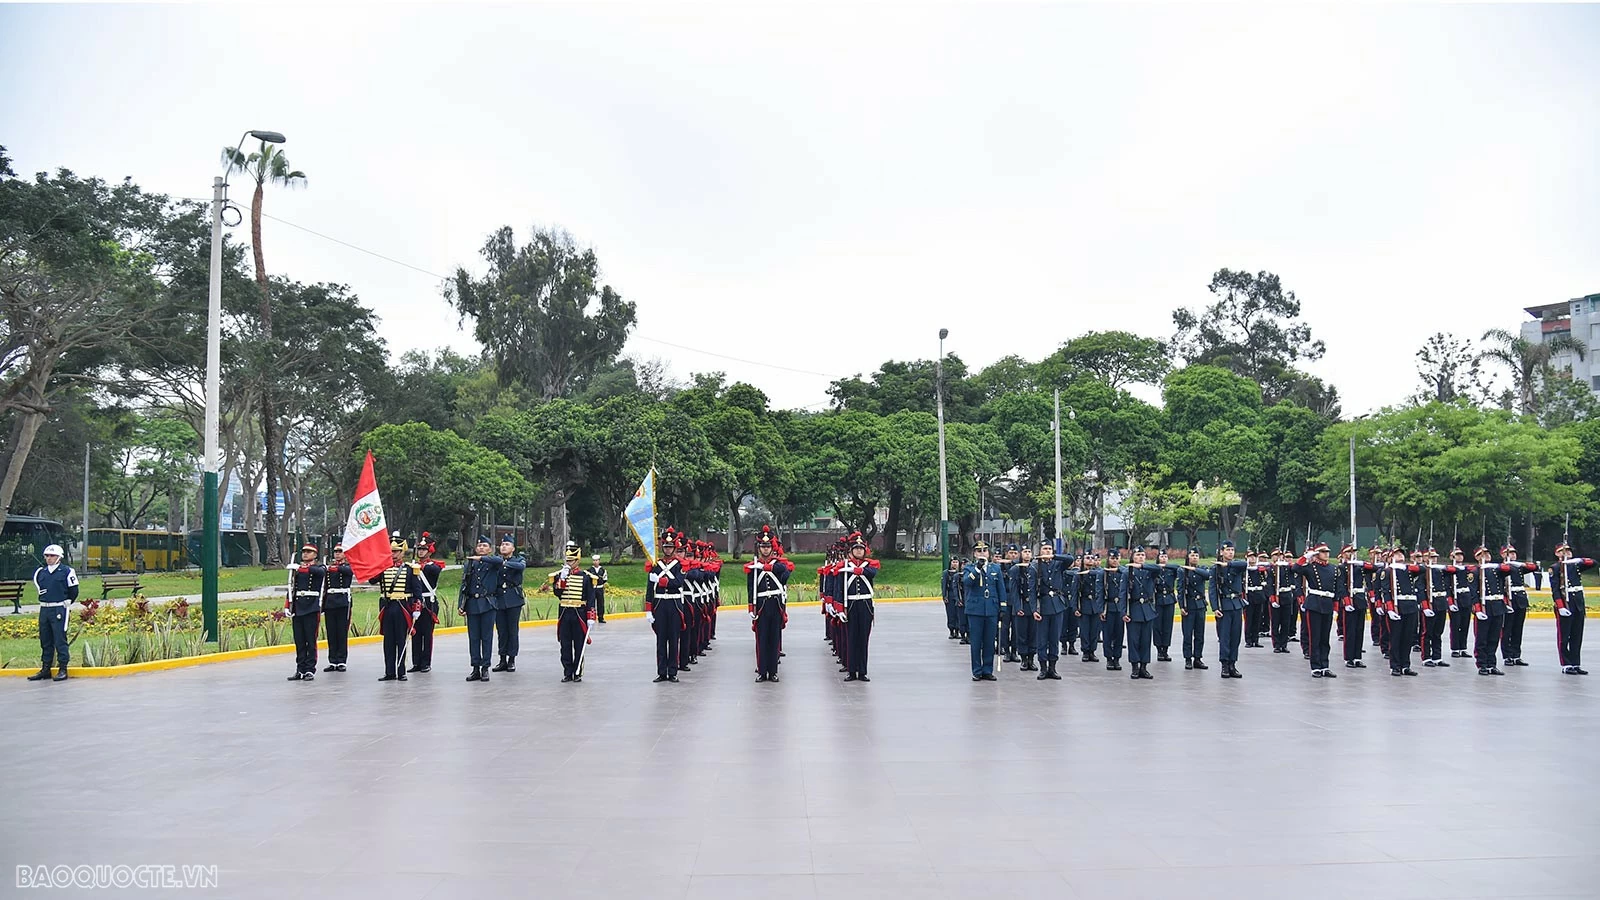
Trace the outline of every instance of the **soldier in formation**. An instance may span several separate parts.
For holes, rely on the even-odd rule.
[[[324,625],[328,649],[328,664],[323,672],[345,672],[348,659],[348,646],[352,615],[352,587],[354,576],[352,568],[345,556],[342,544],[336,544],[333,549],[332,558],[327,570],[323,593]]]
[[[292,631],[296,654],[296,671],[287,679],[293,681],[314,681],[317,662],[317,643],[327,567],[319,561],[320,553],[316,544],[308,543],[301,548],[301,559],[298,565],[288,565],[289,583],[285,603],[286,610],[292,617]]]
[[[746,565],[745,571],[749,613],[755,638],[757,682],[778,682],[782,632],[787,624],[787,585],[794,566],[780,555],[781,548],[769,525],[763,527],[756,541],[756,558]]]
[[[581,550],[575,542],[569,541],[564,550],[564,564],[561,569],[548,575],[547,583],[539,589],[552,591],[557,600],[558,616],[556,631],[564,683],[582,682],[582,664],[588,647],[592,641],[590,629],[596,615],[593,610],[595,587],[592,575],[581,567]]]

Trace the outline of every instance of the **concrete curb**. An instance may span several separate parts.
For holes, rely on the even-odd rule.
[[[295,645],[291,642],[285,644],[116,666],[68,666],[72,677],[107,678],[186,668],[255,658],[293,653]],[[26,677],[37,671],[27,668],[0,668],[0,678]],[[941,598],[934,597],[879,598],[878,603],[934,602]],[[348,643],[352,646],[382,642],[382,635],[366,635],[350,638]],[[557,624],[556,618],[522,621],[519,628],[549,627]],[[466,625],[436,628],[435,636],[467,633]],[[608,619],[635,619],[644,617],[644,612],[622,612],[609,615]],[[744,611],[740,604],[722,606],[718,612]],[[795,607],[819,607],[819,600],[789,604]],[[319,640],[319,650],[326,651],[327,640]]]

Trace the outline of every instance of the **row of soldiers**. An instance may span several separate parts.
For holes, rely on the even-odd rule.
[[[857,530],[831,546],[824,563],[817,571],[820,604],[825,624],[825,640],[840,663],[839,671],[847,673],[844,681],[869,682],[868,665],[871,632],[875,619],[875,581],[880,569],[880,561],[870,558],[870,545]]]
[[[657,547],[657,558],[645,566],[646,584],[644,603],[645,614],[656,639],[656,682],[679,682],[679,675],[698,662],[701,655],[710,651],[716,636],[717,611],[720,607],[720,576],[722,561],[711,543],[692,539],[670,526],[660,536]]]
[[[526,603],[523,581],[527,563],[508,533],[494,546],[487,535],[480,535],[463,567],[457,610],[467,625],[471,671],[467,681],[488,682],[491,672],[514,672],[519,651],[521,612]],[[368,582],[379,587],[378,627],[383,639],[385,672],[380,681],[406,681],[409,673],[428,673],[432,669],[434,636],[439,620],[438,582],[447,565],[437,558],[437,545],[428,532],[423,532],[411,559],[409,543],[396,533],[390,537],[391,565]],[[297,668],[288,680],[311,681],[315,678],[319,624],[325,623],[329,662],[323,672],[346,672],[351,621],[351,586],[355,575],[341,545],[336,545],[327,564],[320,561],[316,545],[305,544],[298,564],[290,566],[286,612],[292,616]],[[608,577],[596,554],[591,569],[580,568],[578,545],[568,542],[563,569],[552,573],[540,589],[555,592],[561,612],[557,628],[565,681],[580,680],[582,647],[591,642],[590,623],[604,621],[604,592]],[[498,662],[489,663],[498,636]],[[405,665],[408,650],[412,665]]]
[[[1224,541],[1215,566],[1203,566],[1192,548],[1179,564],[1176,549],[1136,548],[1125,566],[1119,553],[1057,554],[1053,543],[1040,544],[1037,559],[1029,549],[1008,548],[1005,560],[990,562],[988,545],[979,541],[970,564],[953,559],[941,582],[950,639],[970,645],[973,681],[995,680],[994,658],[1021,663],[1021,671],[1038,671],[1038,680],[1057,679],[1060,654],[1076,655],[1081,640],[1083,662],[1097,662],[1096,647],[1104,648],[1107,670],[1118,671],[1126,648],[1134,679],[1149,679],[1152,645],[1159,661],[1169,661],[1175,609],[1181,619],[1185,669],[1204,669],[1205,623],[1208,612],[1215,615],[1222,678],[1243,678],[1237,667],[1239,645],[1259,648],[1262,635],[1269,634],[1275,652],[1287,653],[1289,642],[1298,641],[1315,678],[1332,678],[1330,637],[1336,623],[1347,669],[1364,669],[1366,614],[1372,612],[1372,640],[1388,658],[1393,676],[1415,675],[1410,653],[1420,651],[1425,667],[1448,667],[1441,656],[1444,631],[1451,631],[1452,658],[1474,656],[1480,675],[1502,675],[1497,654],[1504,654],[1508,665],[1522,665],[1522,632],[1528,606],[1526,577],[1540,578],[1539,564],[1516,561],[1516,548],[1507,543],[1498,562],[1481,546],[1470,566],[1459,548],[1444,565],[1435,552],[1374,548],[1363,563],[1353,545],[1342,548],[1337,566],[1329,560],[1330,547],[1321,543],[1300,557],[1251,551],[1241,560],[1232,542]],[[1564,541],[1549,574],[1557,611],[1558,653],[1563,674],[1580,674],[1584,608],[1581,573],[1595,565],[1594,559],[1574,557]],[[1474,631],[1474,651],[1466,651],[1469,628]]]

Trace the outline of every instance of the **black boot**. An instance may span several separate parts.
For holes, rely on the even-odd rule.
[[[1192,670],[1195,668],[1194,664],[1194,660],[1191,658],[1185,658],[1185,670]]]
[[[51,679],[51,672],[49,667],[42,667],[38,672],[33,675],[28,676],[26,680],[31,681],[41,681]]]
[[[1069,643],[1066,648],[1066,653],[1069,655],[1078,655],[1078,652],[1075,643]]]
[[[515,666],[515,657],[507,657],[504,663],[504,667],[503,671],[510,673],[516,671]]]
[[[1048,677],[1052,680],[1061,680],[1061,677],[1058,672],[1057,669],[1058,660],[1051,660],[1049,666]]]
[[[1047,680],[1050,676],[1050,661],[1041,659],[1037,668],[1039,673],[1036,677],[1036,680]]]
[[[1206,670],[1210,667],[1203,663],[1203,659],[1196,657],[1193,663],[1193,669],[1200,670]]]
[[[508,671],[508,658],[504,656],[500,656],[497,664],[490,669],[490,671],[497,672]]]
[[[1038,669],[1034,662],[1034,654],[1024,654],[1021,667],[1021,671],[1037,671]]]
[[[1159,651],[1157,661],[1166,662],[1170,662],[1171,660],[1168,650],[1164,649]]]
[[[482,680],[481,667],[473,666],[470,675],[464,680],[471,682]]]

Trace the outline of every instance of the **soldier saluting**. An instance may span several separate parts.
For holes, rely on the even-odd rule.
[[[495,628],[498,634],[499,662],[491,671],[514,672],[516,658],[520,645],[520,620],[525,601],[523,583],[526,561],[517,551],[511,534],[503,534],[499,545],[500,579],[495,601]]]
[[[1034,589],[1033,619],[1040,672],[1036,680],[1060,680],[1057,670],[1062,642],[1062,632],[1072,591],[1073,579],[1069,575],[1074,559],[1069,555],[1055,556],[1053,542],[1042,542],[1030,581]]]
[[[431,664],[439,607],[436,589],[445,566],[435,558],[436,544],[429,532],[423,531],[417,549],[417,560],[414,566],[421,581],[422,594],[413,611],[414,631],[412,638],[412,649],[413,663],[410,672],[426,673],[431,671]]]
[[[776,554],[778,546],[770,526],[764,524],[756,542],[757,558],[745,566],[748,607],[756,640],[757,682],[777,682],[782,632],[787,623],[786,600],[786,586],[794,566]]]
[[[464,567],[458,599],[458,612],[466,622],[472,671],[466,680],[487,682],[489,678],[489,662],[494,634],[497,597],[499,593],[502,558],[495,554],[487,536],[481,534],[476,542],[473,554],[468,556]]]
[[[1557,614],[1558,659],[1564,674],[1588,675],[1581,665],[1581,654],[1586,606],[1584,591],[1581,579],[1581,572],[1597,567],[1594,558],[1574,558],[1567,542],[1563,540],[1555,549],[1558,562],[1551,569],[1551,589]]]
[[[1506,666],[1529,666],[1522,658],[1522,642],[1526,617],[1529,606],[1527,586],[1524,579],[1526,575],[1532,574],[1536,580],[1540,577],[1538,564],[1534,562],[1521,562],[1517,560],[1517,549],[1508,541],[1500,550],[1505,581],[1506,595],[1510,605],[1501,639],[1501,655],[1505,658]]]
[[[1305,611],[1307,626],[1308,655],[1312,676],[1318,678],[1337,678],[1329,667],[1331,631],[1340,585],[1340,573],[1329,561],[1330,547],[1325,543],[1319,543],[1295,563],[1292,570],[1303,579],[1305,590]]]
[[[590,639],[589,630],[594,613],[591,609],[595,589],[592,576],[580,567],[581,551],[576,543],[569,541],[565,547],[563,568],[551,574],[547,586],[552,589],[557,599],[559,611],[556,631],[560,649],[560,656],[563,672],[562,683],[582,682],[581,664],[586,647]]]
[[[1242,634],[1242,616],[1245,603],[1244,590],[1247,562],[1235,558],[1236,550],[1232,541],[1225,540],[1221,544],[1218,561],[1211,569],[1210,591],[1212,607],[1216,614],[1216,622],[1222,678],[1243,678],[1236,665]]]
[[[989,562],[989,545],[980,539],[973,546],[974,559],[964,568],[961,580],[971,648],[972,681],[996,681],[994,667],[1001,602],[1006,590],[1004,574],[1000,565]]]
[[[342,543],[334,545],[332,558],[325,577],[323,596],[323,607],[329,663],[323,672],[346,672],[351,615],[351,591],[353,580],[353,569],[345,557]]]
[[[285,604],[292,617],[292,630],[296,653],[296,672],[286,680],[295,681],[314,681],[317,658],[317,640],[327,567],[319,562],[319,550],[315,544],[307,543],[301,549],[301,560],[299,565],[289,565],[289,589]]]

